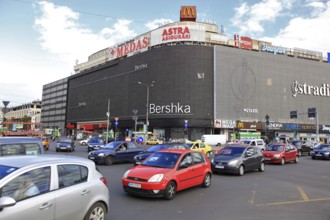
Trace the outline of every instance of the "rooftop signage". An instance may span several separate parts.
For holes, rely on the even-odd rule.
[[[250,37],[242,36],[240,41],[240,45],[242,49],[250,49],[248,50],[252,49],[252,39]]]
[[[128,56],[134,55],[136,53],[143,52],[148,50],[149,42],[148,35],[144,35],[129,41],[125,42],[125,43],[108,48],[107,55],[107,59],[108,61],[111,60],[127,55]]]
[[[278,54],[285,54],[286,52],[286,48],[281,47],[277,46],[270,46],[266,44],[262,44],[261,49],[261,51],[265,52],[269,52],[275,54],[275,55]]]
[[[180,15],[180,21],[196,21],[197,15],[196,6],[181,6]]]

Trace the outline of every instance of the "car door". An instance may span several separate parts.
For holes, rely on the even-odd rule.
[[[142,149],[138,146],[132,142],[127,142],[127,151],[128,149],[127,156],[127,160],[130,161],[134,161],[134,156],[144,151],[142,150],[144,149]]]
[[[92,186],[88,179],[88,168],[82,165],[74,164],[61,164],[57,166],[57,180],[58,190],[56,190],[55,220],[80,220],[84,218],[86,207],[88,207],[91,198],[92,192]]]
[[[194,180],[192,180],[196,177],[195,170],[193,167],[193,158],[191,154],[192,153],[186,153],[181,159],[179,162],[179,164],[177,172],[177,181],[178,185],[177,186],[178,190],[184,189],[190,187],[194,185]]]
[[[257,155],[255,151],[254,152],[254,147],[249,147],[245,150],[243,157],[243,162],[245,166],[245,170],[251,170],[256,169],[255,166],[256,168],[257,161],[256,157]]]
[[[115,161],[130,161],[130,154],[133,153],[129,151],[127,143],[122,143],[116,150]]]
[[[11,180],[1,187],[1,196],[7,196],[12,197],[16,200],[16,204],[13,206],[4,208],[0,213],[0,219],[21,220],[21,219],[28,220],[34,220],[38,219],[49,220],[53,220],[55,215],[55,194],[50,191],[51,183],[51,166],[45,166],[43,167],[33,168],[28,171],[21,174]],[[25,184],[29,182],[31,184]],[[32,187],[31,182],[33,185]]]
[[[205,174],[205,170],[207,167],[206,161],[205,154],[204,154],[200,152],[194,152],[192,153],[193,159],[193,163],[192,167],[194,174],[195,175],[192,183],[193,185],[197,185],[202,184],[202,183],[204,179]]]

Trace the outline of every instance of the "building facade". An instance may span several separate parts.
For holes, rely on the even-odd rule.
[[[67,133],[74,134],[81,132],[101,134],[109,129],[122,135],[130,136],[135,130],[145,132],[147,127],[149,132],[156,133],[162,137],[198,139],[205,133],[226,134],[228,139],[245,137],[253,134],[273,139],[278,137],[308,139],[320,138],[326,141],[330,138],[330,117],[327,113],[327,104],[330,97],[330,83],[327,76],[330,71],[330,65],[320,52],[294,48],[285,48],[244,36],[234,35],[233,39],[219,33],[217,25],[192,21],[175,22],[165,25],[128,41],[113,46],[92,54],[86,63],[75,65],[76,74],[67,78],[67,97],[64,102],[64,89],[61,95],[61,117],[53,120],[53,126],[60,120],[66,123],[65,128]],[[41,117],[45,124],[56,111],[54,90],[46,92],[44,87],[43,108],[48,103],[48,114]],[[318,117],[313,119],[307,117],[308,108],[315,108]],[[295,120],[289,117],[291,111],[296,111],[298,116]]]

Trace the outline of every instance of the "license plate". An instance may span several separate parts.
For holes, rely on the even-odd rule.
[[[92,159],[96,159],[93,157],[89,157],[89,159],[94,160]]]
[[[272,159],[269,158],[264,158],[264,160],[268,161]]]
[[[224,166],[222,165],[216,165],[215,167],[220,169],[224,169]]]
[[[141,184],[133,183],[129,182],[128,185],[130,187],[137,188],[141,188]]]
[[[62,147],[59,149],[61,149],[65,150],[66,148],[67,147]]]
[[[322,156],[322,154],[316,154],[316,156]]]

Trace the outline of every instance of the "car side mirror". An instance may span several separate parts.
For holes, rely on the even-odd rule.
[[[253,154],[253,152],[246,152],[245,156],[247,157],[251,157]]]
[[[6,207],[14,206],[16,203],[15,199],[11,198],[13,197],[4,196],[0,198],[0,210],[1,210]]]
[[[187,163],[181,163],[180,165],[180,169],[188,168],[189,166],[189,164]]]

